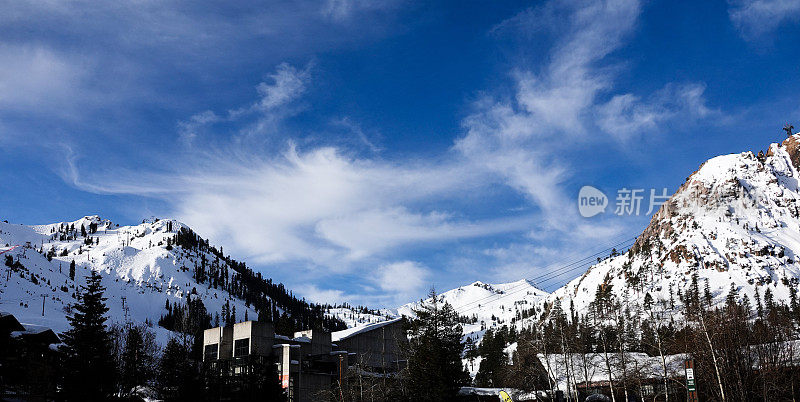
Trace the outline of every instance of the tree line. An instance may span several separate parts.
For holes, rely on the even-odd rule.
[[[210,326],[209,317],[199,298],[190,299],[186,307],[175,306],[168,325],[173,331],[163,348],[158,344],[152,322],[110,324],[101,276],[92,270],[84,285],[80,287],[78,302],[72,306],[72,315],[68,316],[69,329],[60,335],[62,344],[55,350],[32,345],[13,349],[15,356],[8,355],[7,344],[0,356],[4,360],[13,357],[14,367],[7,361],[0,362],[0,391],[15,393],[24,397],[71,401],[109,400],[138,401],[158,399],[169,401],[202,400],[220,400],[220,387],[205,377],[208,372],[202,361],[202,331]],[[274,366],[263,367],[268,371],[250,379],[246,387],[228,390],[225,396],[238,400],[249,400],[257,397],[280,401],[283,395]]]
[[[518,331],[504,327],[486,332],[481,343],[467,347],[466,358],[482,358],[473,385],[483,387],[513,388],[527,391],[542,390],[552,399],[557,387],[569,397],[581,400],[597,390],[607,394],[613,401],[654,400],[684,399],[687,391],[683,371],[683,360],[694,359],[698,394],[701,400],[795,400],[800,394],[800,368],[796,363],[800,357],[800,315],[796,286],[791,286],[789,303],[777,302],[770,288],[756,290],[753,302],[732,284],[725,301],[715,303],[707,284],[700,286],[697,276],[693,275],[690,286],[678,296],[680,307],[671,306],[669,300],[655,300],[647,293],[642,304],[628,303],[626,294],[616,298],[608,285],[599,284],[593,303],[584,311],[576,311],[573,304],[565,309],[560,300],[546,306],[539,321]],[[511,344],[517,347],[508,352]]]

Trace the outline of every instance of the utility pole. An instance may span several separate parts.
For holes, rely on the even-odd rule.
[[[687,389],[687,402],[699,402],[698,395],[696,388],[694,368],[695,370],[695,364],[693,359],[687,359],[684,363],[685,370],[685,374]]]
[[[43,299],[42,306],[42,316],[46,315],[45,314],[45,300],[47,296],[48,295],[42,294]]]
[[[124,296],[121,297],[122,303],[122,307],[126,325],[128,322],[128,308],[126,305],[126,297]]]
[[[341,400],[344,400],[343,393],[343,375],[342,377],[343,371],[342,369],[343,365],[343,355],[339,353],[339,378],[340,396]]]

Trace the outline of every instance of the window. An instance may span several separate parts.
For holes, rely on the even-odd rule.
[[[218,344],[210,344],[205,346],[204,353],[204,360],[208,361],[215,360],[217,359],[218,355]]]
[[[234,357],[245,356],[249,355],[249,338],[244,339],[240,339],[235,341],[234,348]]]

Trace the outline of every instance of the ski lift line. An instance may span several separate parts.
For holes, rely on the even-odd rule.
[[[6,299],[0,300],[0,304],[11,303],[15,303],[28,301],[36,299],[37,299],[42,296],[40,295],[36,295],[38,296],[33,296],[25,298],[11,299]]]
[[[540,277],[538,282],[534,281],[537,285],[548,282],[554,278],[558,277],[575,270],[581,268],[593,265],[596,262],[592,261],[585,261],[578,266],[559,273],[554,271],[549,273],[544,274]],[[629,247],[633,245],[635,241],[630,241],[630,244],[621,243],[622,247]]]
[[[575,265],[582,265],[587,262],[592,263],[596,263],[594,258],[618,247],[628,247],[634,243],[636,237],[627,239],[615,244],[610,247],[588,256],[572,262],[564,266],[528,279],[535,282],[538,279],[544,278],[550,275],[559,271],[564,270],[571,267]]]
[[[580,269],[584,269],[592,266],[594,264],[591,262],[587,262],[579,266],[574,267],[568,270],[559,273],[555,273],[547,278],[544,278],[536,282],[535,283],[539,289],[544,288],[546,283],[550,282],[562,276],[570,273],[576,270]]]
[[[12,251],[13,250],[19,247],[19,245],[15,245],[10,248],[6,250],[0,251],[0,255],[1,254]]]
[[[557,271],[553,271],[546,273],[535,279],[538,280],[531,279],[537,286],[551,281],[552,280],[565,274],[569,273],[578,269],[587,268],[591,266],[596,264],[596,261],[590,261],[585,261],[580,264],[566,270]],[[627,242],[618,244],[622,247],[629,247],[633,245],[635,241],[631,241]]]
[[[539,280],[543,279],[550,279],[550,276],[562,270],[562,274],[575,270],[575,269],[585,267],[587,262],[586,260],[596,256],[619,246],[623,246],[637,238],[633,238],[630,238],[623,241],[589,256],[580,259],[572,262],[562,267],[532,278],[525,278],[528,280],[535,283]],[[505,294],[496,299],[499,299],[511,294],[517,293],[519,291],[508,291],[517,288],[525,289],[524,285],[520,284],[509,288]],[[485,300],[493,298],[495,296],[491,295],[486,297],[467,303],[462,306],[468,306],[472,304],[479,303]],[[575,264],[579,265],[576,267],[572,268]],[[473,308],[469,308],[466,310],[470,310]]]
[[[588,265],[590,266],[597,263],[595,260],[591,260],[587,261],[584,261],[577,265],[569,269],[564,270],[563,268],[559,271],[552,271],[535,278],[530,278],[531,281],[539,283],[540,282],[546,282],[551,278],[560,276],[568,272],[574,271],[575,269],[584,267]],[[623,243],[619,244],[625,247],[633,244],[633,241],[629,244]],[[564,267],[565,268],[569,267]]]
[[[527,278],[525,279],[535,283],[543,278],[548,280],[566,273],[586,266],[587,260],[592,258],[609,250],[614,249],[620,246],[625,246],[636,240],[636,237],[632,237],[611,246],[605,249],[588,256],[572,262],[566,265],[535,277]],[[480,303],[486,300],[494,298],[497,300],[518,292],[525,289],[524,285],[520,284],[510,288],[502,295],[496,298],[492,295],[463,304],[459,310],[468,311],[480,307]],[[471,305],[474,304],[478,304],[477,306],[471,307],[465,309],[462,307]],[[521,288],[515,291],[507,291],[515,288]],[[551,276],[561,271],[564,271],[557,275]]]
[[[540,285],[554,280],[560,276],[564,275],[576,270],[581,269],[585,269],[592,266],[592,262],[587,262],[572,268],[570,270],[559,273],[543,281],[538,282],[534,282],[537,288],[542,289]],[[494,300],[498,300],[503,298],[520,292],[527,289],[525,287],[512,291],[508,291]],[[461,312],[470,311],[481,307],[479,305],[466,308],[460,308]],[[479,302],[482,300],[479,300],[465,304],[466,305],[471,304],[475,302]],[[491,298],[492,296],[486,297]]]

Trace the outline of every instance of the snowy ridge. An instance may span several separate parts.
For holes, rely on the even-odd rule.
[[[707,288],[715,304],[722,303],[733,289],[739,299],[747,297],[755,307],[756,291],[761,300],[771,297],[777,301],[789,301],[791,290],[800,284],[800,149],[800,135],[794,135],[780,144],[771,144],[766,154],[747,152],[716,157],[702,164],[659,210],[628,252],[602,261],[551,294],[537,289],[525,280],[495,285],[478,282],[442,293],[440,298],[454,306],[459,314],[472,321],[464,324],[465,339],[480,340],[487,329],[507,325],[519,328],[539,321],[539,314],[559,300],[564,311],[586,315],[600,287],[622,304],[641,313],[647,295],[666,318],[680,318],[682,306],[680,298],[690,287],[695,274],[701,293]],[[418,302],[398,307],[398,314],[413,316],[413,309],[420,306]]]
[[[209,314],[219,313],[226,301],[235,307],[240,320],[246,313],[254,320],[257,316],[256,311],[224,290],[198,283],[193,277],[193,270],[202,258],[217,264],[226,264],[210,254],[178,247],[172,247],[168,243],[184,225],[174,220],[159,220],[132,226],[118,226],[97,216],[88,216],[72,222],[62,222],[54,224],[30,226],[0,222],[0,310],[13,313],[22,323],[47,326],[58,332],[67,330],[66,316],[70,314],[69,305],[76,302],[76,293],[91,270],[101,273],[106,291],[110,322],[123,322],[126,316],[131,321],[156,323],[165,310],[165,302],[184,304],[188,294],[201,298]],[[74,260],[76,264],[75,280],[69,279],[69,265]],[[160,340],[165,340],[169,332],[154,325]],[[87,231],[88,242],[81,234],[81,226]],[[16,266],[12,268],[5,264],[10,257]],[[235,272],[225,270],[228,280]]]
[[[389,309],[371,310],[361,307],[338,306],[340,307],[330,307],[325,310],[325,315],[329,317],[333,317],[338,319],[345,323],[348,328],[354,328],[397,318],[397,314]]]
[[[659,210],[628,253],[601,262],[548,297],[550,303],[560,300],[565,310],[571,305],[579,312],[586,312],[600,287],[606,289],[619,300],[631,306],[641,306],[648,294],[658,308],[670,314],[680,312],[679,292],[685,292],[691,285],[693,275],[697,275],[699,287],[703,291],[707,286],[715,304],[722,302],[733,288],[739,298],[747,296],[753,306],[757,290],[762,301],[769,293],[777,301],[789,301],[791,287],[796,288],[800,277],[798,258],[800,251],[800,189],[798,183],[800,160],[800,136],[794,135],[780,144],[771,144],[766,155],[749,152],[715,157],[703,164]]]
[[[335,342],[351,337],[351,336],[365,332],[382,327],[389,324],[394,323],[402,319],[402,317],[397,317],[399,318],[390,319],[365,325],[357,326],[343,330],[334,332],[330,335],[333,342]]]
[[[438,296],[440,301],[450,303],[458,313],[467,320],[462,324],[465,337],[474,340],[482,338],[487,329],[501,327],[505,325],[518,325],[530,313],[532,308],[541,300],[547,297],[548,293],[537,288],[526,280],[498,284],[489,284],[477,281],[469,285],[456,288],[442,293]],[[421,301],[404,305],[397,309],[397,314],[414,317],[413,310],[420,307]]]

